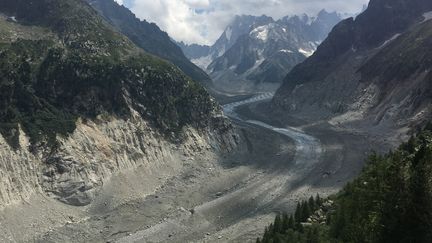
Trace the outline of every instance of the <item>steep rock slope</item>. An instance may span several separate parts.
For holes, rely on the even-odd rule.
[[[300,16],[286,17],[277,21],[273,21],[269,24],[252,26],[248,33],[239,37],[233,46],[229,49],[220,57],[214,60],[208,67],[216,87],[220,89],[229,90],[254,90],[258,89],[273,90],[277,88],[287,74],[294,66],[303,61],[315,51],[317,47],[324,39],[333,26],[341,20],[337,13],[327,13],[323,9],[316,18],[311,18],[306,15]]]
[[[180,48],[173,42],[171,40],[167,33],[161,31],[156,24],[139,20],[130,10],[123,6],[118,5],[114,0],[87,0],[105,19],[138,46],[148,52],[171,62],[180,68],[182,71],[193,79],[201,82],[205,85],[209,85],[210,79],[206,73],[189,61]]]
[[[412,122],[423,122],[430,114],[430,73],[430,52],[428,46],[431,40],[430,30],[431,26],[430,15],[432,8],[432,2],[424,0],[407,1],[403,0],[392,1],[380,0],[372,0],[369,5],[368,9],[355,19],[348,19],[343,21],[336,26],[312,57],[294,68],[286,77],[283,85],[278,91],[274,99],[274,105],[291,113],[315,119],[327,118],[336,124],[366,121],[370,124],[392,126],[396,124],[400,126],[407,125]]]
[[[153,170],[169,167],[174,157],[179,154],[192,155],[199,152],[209,153],[233,149],[238,139],[232,131],[232,127],[221,114],[220,109],[203,89],[174,66],[162,60],[147,54],[137,47],[127,38],[115,31],[83,0],[6,0],[0,2],[0,87],[0,133],[0,208],[24,200],[37,193],[43,193],[68,204],[80,206],[89,204],[97,193],[99,187],[115,173],[123,170],[144,167]]]

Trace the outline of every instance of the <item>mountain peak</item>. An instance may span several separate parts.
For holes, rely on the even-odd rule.
[[[328,10],[324,9],[321,9],[323,10],[320,10],[317,16],[322,16],[330,14],[331,13],[326,11]]]

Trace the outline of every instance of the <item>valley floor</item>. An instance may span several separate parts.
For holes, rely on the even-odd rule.
[[[19,238],[20,222],[25,222],[25,234],[40,234],[33,240],[40,242],[253,242],[273,219],[275,213],[282,211],[292,212],[298,200],[305,199],[318,193],[323,196],[335,193],[344,185],[360,173],[365,158],[371,150],[383,150],[388,149],[360,134],[348,133],[335,129],[326,123],[306,124],[300,120],[285,121],[293,127],[284,127],[280,122],[266,116],[260,109],[265,100],[257,100],[253,103],[247,103],[233,110],[236,114],[233,120],[241,132],[246,143],[245,150],[219,157],[208,157],[204,154],[193,159],[183,155],[179,158],[183,166],[179,172],[168,178],[162,178],[170,173],[163,173],[163,167],[160,174],[142,176],[139,170],[121,173],[115,176],[104,187],[96,201],[88,207],[80,208],[65,206],[49,198],[40,198],[0,213],[1,222],[8,222],[13,217],[18,217],[9,225],[0,229],[0,241],[12,241]],[[158,190],[150,195],[130,188],[145,188],[147,183],[157,184],[158,180],[163,181]],[[113,207],[107,204],[113,197],[117,197],[120,192],[123,202]],[[54,223],[61,218],[70,218],[69,222],[63,225]],[[44,208],[43,212],[33,213],[37,207]],[[43,216],[40,221],[36,219],[43,214],[52,216]],[[235,98],[231,97],[229,102],[236,102]]]

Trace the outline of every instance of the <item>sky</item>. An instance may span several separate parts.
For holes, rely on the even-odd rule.
[[[343,13],[356,13],[360,12],[364,4],[367,4],[369,0],[114,0],[130,9],[140,18],[157,24],[160,28],[168,33],[173,39],[190,44],[194,43],[211,45],[216,41],[235,16],[244,14],[257,16],[265,14],[276,19],[289,15],[302,14],[316,15],[320,10],[325,9],[328,11],[337,11]]]

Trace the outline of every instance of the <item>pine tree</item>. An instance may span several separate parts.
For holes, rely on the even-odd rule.
[[[346,225],[344,207],[340,206],[337,210],[337,212],[331,220],[331,230],[330,232],[332,237],[337,238],[339,238]]]
[[[264,234],[263,237],[262,242],[266,242],[271,236],[271,234],[269,230],[269,229],[271,225],[270,226],[265,228]]]
[[[306,243],[313,243],[312,240],[313,236],[312,235],[312,230],[310,229],[308,229],[306,235]]]
[[[280,214],[278,214],[275,219],[273,227],[273,232],[274,234],[278,233],[282,233],[283,232],[282,227],[282,222]]]
[[[292,214],[289,218],[288,224],[288,228],[291,229],[295,229],[295,222],[293,217]]]
[[[306,201],[302,203],[301,208],[302,212],[301,214],[302,218],[302,222],[304,222],[308,219],[311,214],[311,211],[307,202]]]
[[[409,241],[426,242],[431,239],[432,235],[432,191],[430,183],[432,175],[432,168],[431,164],[432,160],[432,153],[431,149],[427,147],[427,144],[423,144],[413,160],[413,173],[410,184],[411,198],[411,204],[408,209],[408,213],[406,217],[406,228],[408,228],[407,236]]]
[[[282,218],[282,232],[285,232],[288,228],[289,230],[289,217],[287,213],[283,213]]]
[[[312,195],[309,199],[308,204],[311,211],[315,211],[316,209],[315,199],[314,199]]]
[[[294,218],[295,218],[295,222],[297,223],[301,223],[302,219],[302,213],[301,206],[300,202],[298,202],[296,208]]]
[[[307,238],[306,242],[309,243],[319,243],[319,232],[317,227],[312,228],[314,229],[309,229],[308,232]]]
[[[322,201],[319,195],[320,194],[317,194],[315,200],[315,202],[318,207],[322,206]]]

